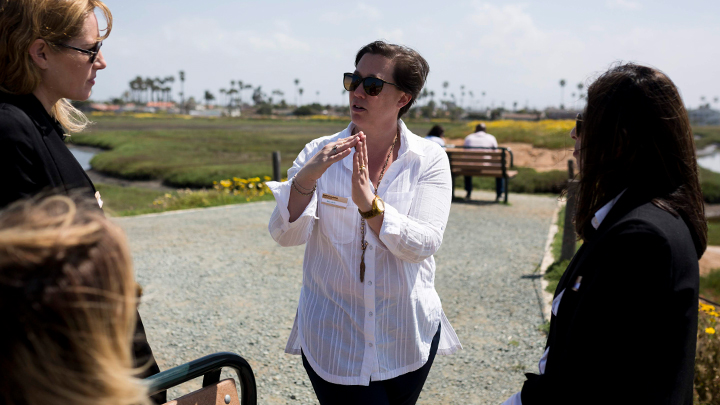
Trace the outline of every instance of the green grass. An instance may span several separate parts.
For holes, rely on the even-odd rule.
[[[343,130],[348,124],[347,120],[217,119],[194,118],[190,119],[166,117],[161,115],[153,118],[137,118],[125,116],[105,116],[91,117],[95,122],[86,133],[72,135],[70,143],[99,147],[108,150],[95,156],[92,161],[93,168],[104,173],[129,179],[162,179],[165,184],[176,187],[211,187],[213,181],[234,176],[243,178],[268,175],[272,173],[271,152],[279,149],[282,159],[282,170],[286,171],[306,143],[318,137],[332,134]],[[514,129],[506,125],[497,127],[499,142],[518,141],[528,141],[533,143],[533,138],[542,143],[557,135],[541,136],[520,127]],[[449,138],[463,137],[472,131],[467,122],[441,122]],[[409,120],[407,124],[411,131],[423,137],[436,122]],[[535,186],[521,181],[511,182],[511,192],[532,192]]]
[[[708,219],[708,237],[707,244],[711,245],[720,246],[720,218],[715,217]]]
[[[165,192],[135,187],[126,187],[104,184],[95,184],[96,189],[101,193],[103,204],[103,209],[109,216],[119,216],[136,215],[141,213],[158,212],[161,210],[152,210],[152,204],[155,199],[165,194]]]
[[[693,134],[700,138],[695,141],[697,149],[701,149],[711,144],[715,143],[720,144],[720,126],[700,126],[698,127],[693,127]]]
[[[125,187],[103,184],[95,184],[96,188],[101,193],[104,204],[103,209],[109,216],[127,216],[195,208],[202,208],[233,204],[245,203],[249,200],[243,195],[236,195],[228,194],[214,190],[202,190],[189,192],[181,190],[169,193],[134,187]],[[265,201],[274,199],[271,193],[259,197],[255,197],[250,201]],[[163,204],[152,204],[157,200],[163,201]]]
[[[567,172],[557,170],[545,172],[538,172],[531,168],[516,167],[512,169],[518,171],[517,176],[509,180],[509,193],[529,193],[552,194],[559,194],[566,186],[568,177]],[[495,177],[473,177],[473,189],[495,190]],[[455,184],[456,188],[464,188],[464,181],[462,176],[455,177]]]
[[[700,295],[708,299],[710,299],[716,302],[720,299],[720,269],[716,269],[711,271],[708,275],[700,278]]]
[[[560,258],[562,250],[562,242],[564,231],[565,217],[566,207],[562,207],[559,212],[557,221],[558,231],[555,235],[551,244],[551,251],[555,261],[549,267],[546,271],[544,277],[549,283],[545,290],[552,294],[555,292],[560,279],[569,265],[570,261],[568,260],[560,261]],[[576,251],[579,249],[583,242],[581,241],[576,241]]]

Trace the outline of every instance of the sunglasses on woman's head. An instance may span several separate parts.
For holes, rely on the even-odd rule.
[[[94,63],[96,60],[102,45],[102,41],[98,41],[93,47],[89,49],[85,49],[76,47],[61,43],[58,43],[59,46],[78,51],[79,52],[90,55],[89,63]]]
[[[377,96],[382,91],[384,84],[392,85],[397,87],[397,85],[374,77],[369,77],[363,78],[357,74],[351,73],[344,73],[344,88],[348,91],[355,91],[358,86],[362,83],[365,93],[371,96]]]

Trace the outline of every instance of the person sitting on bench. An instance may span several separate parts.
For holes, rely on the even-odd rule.
[[[497,148],[498,144],[496,139],[493,135],[486,133],[486,126],[483,122],[476,126],[476,132],[465,137],[464,144],[465,147]],[[501,196],[505,190],[504,179],[499,177],[495,179],[496,181],[496,201],[500,200]],[[470,200],[472,189],[472,176],[464,176],[465,184],[465,188],[467,192],[465,199]]]

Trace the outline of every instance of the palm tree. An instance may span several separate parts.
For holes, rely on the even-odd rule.
[[[302,97],[304,90],[303,88],[299,88],[298,91],[300,98],[300,104],[302,104]]]
[[[220,91],[219,92],[224,96],[225,96],[227,92],[226,89],[222,88],[218,90]],[[224,98],[222,104],[226,103],[225,102],[225,99]]]
[[[179,79],[181,83],[181,92],[180,90],[181,104],[183,109],[185,108],[184,93],[184,86],[185,76],[185,72],[181,70],[180,72],[179,70]]]
[[[585,85],[581,82],[577,84],[578,91],[578,95],[579,99],[583,99],[584,97],[583,90],[584,86]]]
[[[513,112],[517,111],[517,107],[518,103],[519,102],[515,101],[513,103]]]
[[[482,108],[485,108],[485,100],[486,92],[484,91],[481,92],[482,100],[482,104],[483,104]]]
[[[204,98],[206,102],[206,108],[209,108],[209,102],[215,99],[215,96],[208,90],[206,90],[204,96]],[[224,92],[224,89],[221,89],[221,92]]]
[[[319,99],[320,91],[316,91],[316,101],[319,105]]]
[[[465,90],[465,86],[463,85],[460,86],[461,91],[460,106],[463,107],[464,107],[464,102]]]
[[[296,88],[296,92],[301,95],[302,93],[299,89],[299,87],[300,79],[296,78],[295,80],[294,78],[294,83]],[[295,99],[295,103],[297,107],[298,105],[298,99],[296,95]]]
[[[560,108],[563,109],[564,109],[564,88],[566,84],[566,80],[565,79],[561,79],[559,83],[561,87],[561,101]]]
[[[442,85],[444,89],[443,97],[447,97],[447,89],[449,85],[449,83],[448,81],[444,81]]]

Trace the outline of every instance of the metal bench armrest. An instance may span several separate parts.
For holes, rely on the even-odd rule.
[[[251,367],[247,361],[237,354],[226,352],[221,352],[206,356],[164,371],[144,379],[149,385],[149,394],[152,395],[196,378],[218,371],[217,375],[218,381],[210,381],[216,384],[219,380],[219,370],[224,367],[233,368],[237,374],[241,389],[241,405],[255,405],[257,402],[257,395],[255,378]]]

